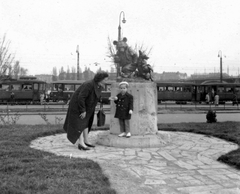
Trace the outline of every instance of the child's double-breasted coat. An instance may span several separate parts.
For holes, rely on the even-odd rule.
[[[128,120],[131,119],[131,114],[129,114],[129,110],[133,110],[133,96],[127,92],[126,92],[123,96],[120,92],[117,96],[118,99],[114,101],[116,104],[116,109],[115,118]]]

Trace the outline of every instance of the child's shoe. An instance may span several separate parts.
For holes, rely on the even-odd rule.
[[[131,133],[129,131],[126,136],[128,138],[130,138],[131,137]]]
[[[118,137],[125,137],[126,135],[126,133],[124,132],[120,134],[119,133]]]

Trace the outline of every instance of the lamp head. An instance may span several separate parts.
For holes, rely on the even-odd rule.
[[[220,50],[218,53],[218,57],[220,57],[221,59],[222,55],[222,51]]]
[[[126,19],[124,17],[122,21],[124,23],[126,23]]]

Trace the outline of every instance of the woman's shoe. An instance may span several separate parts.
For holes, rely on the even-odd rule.
[[[84,151],[89,150],[90,150],[90,148],[82,146],[81,144],[78,144],[78,149],[81,150],[86,150]]]
[[[95,146],[91,144],[85,143],[86,146],[94,148]]]

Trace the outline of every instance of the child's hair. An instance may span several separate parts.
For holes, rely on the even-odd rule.
[[[119,89],[120,87],[120,86],[124,84],[125,86],[126,84],[127,89],[129,85],[128,82],[122,81],[124,82],[120,82],[119,85]]]

